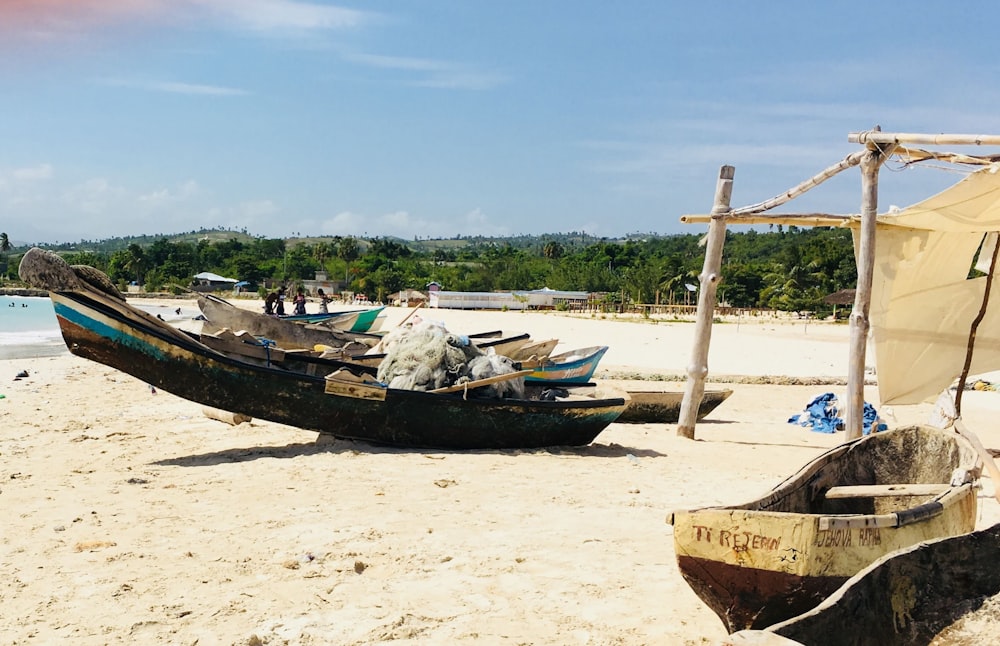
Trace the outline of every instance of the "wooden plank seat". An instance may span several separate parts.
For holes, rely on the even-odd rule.
[[[824,495],[826,499],[836,499],[870,497],[909,496],[935,496],[945,492],[951,488],[951,484],[945,483],[917,484],[897,483],[899,484],[836,486],[832,487],[826,491]]]

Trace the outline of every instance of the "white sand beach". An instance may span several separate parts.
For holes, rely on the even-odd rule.
[[[723,322],[713,330],[709,383],[726,376],[734,395],[697,427],[695,441],[678,438],[674,424],[612,424],[591,446],[531,451],[452,452],[388,448],[330,438],[258,419],[234,427],[204,416],[200,405],[173,397],[123,373],[70,355],[0,360],[0,508],[4,509],[0,549],[0,644],[500,644],[564,645],[713,644],[726,635],[721,622],[692,592],[676,568],[668,515],[673,509],[743,502],[764,492],[823,450],[843,441],[843,433],[821,434],[786,422],[817,394],[845,392],[841,385],[786,385],[744,382],[816,377],[819,382],[846,377],[849,329],[843,324],[768,319]],[[422,310],[458,333],[502,329],[562,340],[557,351],[593,345],[610,345],[596,377],[682,379],[691,353],[693,324],[599,315]],[[1000,447],[1000,392],[968,392],[964,418],[989,448]],[[879,410],[890,426],[927,421],[931,405]],[[986,477],[980,496],[979,526],[1000,520],[992,482]],[[388,328],[406,317],[407,310],[389,307]],[[865,398],[878,407],[876,388],[868,387]]]

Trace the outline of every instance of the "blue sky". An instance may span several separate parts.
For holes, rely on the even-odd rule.
[[[1000,77],[995,43],[1000,6],[987,2],[804,2],[530,1],[433,0],[342,4],[284,0],[3,0],[0,4],[0,228],[16,241],[64,242],[129,234],[170,233],[223,225],[265,236],[328,235],[435,237],[584,231],[595,236],[702,231],[705,227],[679,224],[679,215],[710,210],[719,165],[736,165],[733,207],[771,198],[858,149],[846,135],[878,125],[893,132],[1000,133]],[[891,161],[880,177],[880,209],[919,201],[961,177],[937,168],[908,168]],[[860,209],[860,173],[854,168],[782,210],[845,213]]]

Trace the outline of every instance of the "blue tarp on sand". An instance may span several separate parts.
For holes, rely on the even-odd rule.
[[[788,422],[811,428],[814,432],[832,433],[844,429],[844,421],[839,415],[838,401],[834,393],[826,393],[816,397],[807,405],[802,413],[790,417]],[[871,432],[874,424],[876,432],[887,429],[885,424],[879,421],[876,409],[869,402],[864,402],[863,419],[863,434],[867,435]]]

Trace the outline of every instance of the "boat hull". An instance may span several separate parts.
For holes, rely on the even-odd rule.
[[[884,646],[934,643],[937,638],[943,643],[985,643],[982,626],[977,626],[979,634],[970,640],[970,633],[953,624],[976,611],[1000,594],[1000,570],[995,566],[1000,560],[1000,524],[972,533],[925,542],[887,554],[857,574],[816,607],[789,620],[770,626],[764,635],[778,635],[802,644],[824,644],[832,646]],[[749,632],[737,634],[748,639],[755,636]]]
[[[953,436],[933,429],[917,427],[882,433],[837,447],[815,461],[760,500],[735,507],[714,507],[673,513],[672,520],[678,568],[693,590],[720,618],[730,632],[765,627],[808,610],[873,561],[894,550],[926,540],[970,532],[975,527],[976,493],[972,483],[951,487],[948,483],[954,468],[975,465],[974,451]],[[893,482],[939,484],[941,494],[915,497],[901,494],[888,497],[825,498],[835,486],[869,485]],[[925,459],[916,451],[936,452],[925,466],[907,464]]]
[[[678,421],[684,393],[680,391],[664,391],[628,390],[631,399],[627,408],[617,421],[621,423],[674,423]],[[714,410],[730,396],[733,391],[729,389],[705,391],[698,409],[697,419],[701,420]]]
[[[370,331],[377,318],[383,311],[385,307],[377,307],[361,311],[358,315],[349,331],[359,333],[366,333]]]
[[[324,378],[243,362],[216,352],[155,321],[142,318],[136,310],[97,295],[75,292],[50,293],[64,339],[72,353],[126,372],[158,388],[203,405],[341,437],[397,446],[451,449],[496,449],[588,444],[624,410],[625,400],[557,401],[502,400],[389,389],[382,389],[381,400],[328,393]]]

